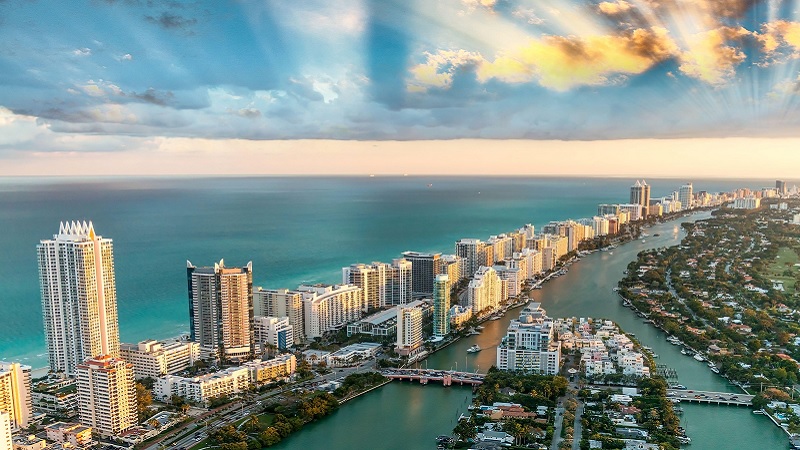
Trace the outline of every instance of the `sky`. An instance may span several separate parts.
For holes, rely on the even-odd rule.
[[[118,0],[0,0],[0,176],[6,175],[411,173],[538,174],[677,176],[787,177],[800,170],[800,103],[800,4],[787,0],[298,0],[224,1]]]

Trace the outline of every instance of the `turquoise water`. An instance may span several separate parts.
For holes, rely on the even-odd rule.
[[[341,266],[360,261],[388,260],[407,250],[452,252],[453,242],[462,237],[484,238],[531,222],[539,227],[551,220],[592,216],[598,203],[627,201],[631,179],[429,177],[384,177],[260,178],[167,178],[58,179],[0,178],[0,289],[0,310],[4,319],[0,334],[0,359],[20,360],[37,368],[46,365],[35,252],[37,241],[57,233],[59,220],[93,220],[98,233],[114,240],[121,339],[126,342],[170,337],[188,331],[188,310],[184,277],[186,259],[204,266],[224,257],[229,266],[254,261],[254,283],[267,287],[294,287],[302,282],[339,282]],[[741,187],[761,188],[775,183],[767,180],[694,180],[695,190],[721,191]],[[675,190],[684,180],[649,180],[654,197]]]

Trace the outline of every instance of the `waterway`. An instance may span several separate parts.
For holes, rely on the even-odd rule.
[[[308,427],[275,447],[279,449],[322,448],[337,449],[418,449],[435,448],[435,436],[451,432],[459,413],[466,411],[470,389],[460,387],[445,388],[435,384],[425,386],[394,382],[382,388],[348,403],[331,416]],[[612,291],[629,263],[641,250],[677,245],[682,237],[678,224],[691,219],[685,218],[672,222],[658,225],[648,230],[647,242],[635,241],[608,252],[599,252],[588,256],[572,266],[567,274],[549,282],[540,290],[534,291],[534,298],[541,303],[551,317],[590,317],[612,319],[659,355],[658,363],[667,365],[677,371],[680,383],[697,390],[741,392],[723,378],[712,373],[705,364],[680,354],[680,349],[666,342],[664,333],[644,323],[628,309],[622,306],[618,296]],[[750,408],[727,406],[683,404],[682,424],[692,439],[692,450],[716,450],[787,449],[789,444],[786,435],[763,416],[753,415]],[[516,314],[517,308],[499,320],[486,322],[482,334],[464,339],[433,355],[420,365],[433,368],[485,371],[495,363],[496,349],[510,321]],[[477,343],[483,350],[476,354],[467,354],[466,349]],[[693,216],[692,220],[708,217],[708,212]]]

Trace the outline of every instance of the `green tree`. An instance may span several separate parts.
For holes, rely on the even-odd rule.
[[[281,436],[274,427],[269,427],[261,433],[260,433],[258,438],[261,443],[264,447],[268,447],[276,444],[281,441]]]
[[[137,414],[139,422],[144,421],[148,417],[149,407],[152,403],[152,394],[142,383],[136,382],[135,384],[136,394]]]
[[[474,439],[477,435],[476,427],[474,422],[471,418],[464,420],[460,420],[453,430],[454,434],[462,441],[466,441],[470,439]]]

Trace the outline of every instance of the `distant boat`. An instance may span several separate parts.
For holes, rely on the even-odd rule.
[[[752,413],[758,415],[762,415],[764,414],[763,410],[753,410]]]
[[[705,361],[705,358],[701,355],[698,353],[693,356],[694,359],[700,362]]]
[[[681,354],[686,355],[687,355],[687,353],[685,349],[681,349]]]
[[[661,234],[656,233],[652,236],[655,237],[661,236],[659,235]]]
[[[474,345],[467,350],[468,353],[476,353],[482,350],[481,349],[477,344],[475,345]]]
[[[644,239],[641,240],[642,243],[646,243],[646,240]]]
[[[609,255],[613,255],[613,252],[609,251]]]
[[[714,367],[713,368],[712,366],[711,371],[717,374],[721,373],[720,372],[718,368]]]

